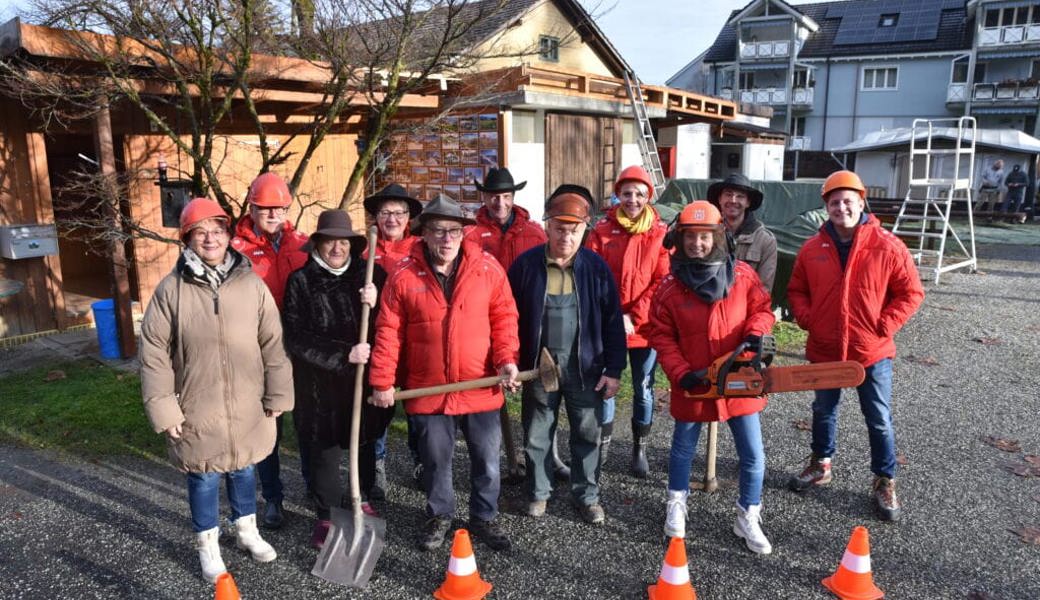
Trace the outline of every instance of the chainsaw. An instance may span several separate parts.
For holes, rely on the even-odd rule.
[[[708,400],[727,397],[751,397],[771,393],[855,387],[864,382],[865,374],[863,366],[856,361],[835,361],[786,366],[769,367],[777,351],[774,337],[766,334],[752,351],[748,342],[744,341],[732,352],[718,358],[706,369],[696,372],[706,383],[694,390],[683,392],[686,398]]]

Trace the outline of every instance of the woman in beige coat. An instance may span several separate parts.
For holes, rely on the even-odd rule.
[[[279,312],[264,282],[253,273],[248,259],[229,247],[229,217],[215,201],[199,198],[191,201],[180,214],[180,235],[186,246],[173,271],[158,284],[142,323],[141,373],[144,407],[154,430],[166,434],[170,461],[187,475],[189,505],[204,578],[212,582],[226,570],[219,551],[219,483],[225,479],[237,547],[247,550],[259,563],[274,560],[277,552],[261,538],[257,530],[254,464],[271,453],[275,442],[275,417],[293,407],[291,366],[283,349]]]

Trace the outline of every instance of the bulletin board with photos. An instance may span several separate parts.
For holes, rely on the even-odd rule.
[[[498,165],[498,117],[496,113],[475,113],[447,116],[432,124],[423,119],[403,119],[396,121],[396,132],[391,135],[389,142],[390,157],[382,177],[382,185],[393,182],[404,186],[411,196],[425,202],[442,193],[464,204],[474,212],[481,202],[475,183],[483,181],[489,169]]]

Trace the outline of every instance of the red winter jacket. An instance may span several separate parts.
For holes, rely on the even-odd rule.
[[[481,207],[477,212],[475,225],[467,230],[466,239],[476,243],[485,251],[493,255],[507,271],[517,257],[530,248],[547,242],[547,237],[543,227],[530,219],[529,212],[521,207],[513,205],[514,221],[504,234],[498,223],[491,218],[486,207]]]
[[[404,236],[401,240],[391,241],[379,236],[377,239],[375,260],[384,270],[388,275],[393,274],[399,261],[409,255],[413,246],[422,238],[412,235],[406,231]],[[361,258],[367,260],[368,256],[367,247]]]
[[[799,326],[809,332],[805,356],[812,362],[853,360],[867,367],[882,359],[895,357],[894,334],[907,322],[923,301],[924,291],[911,256],[903,242],[882,227],[874,215],[868,215],[868,221],[856,228],[846,267],[843,273],[836,247],[824,224],[818,233],[805,242],[797,256],[787,290],[790,306]]]
[[[463,381],[494,375],[503,364],[518,362],[519,347],[517,310],[504,270],[492,256],[470,242],[463,242],[451,305],[447,303],[441,287],[424,256],[425,243],[415,243],[410,255],[399,263],[399,270],[391,276],[383,290],[371,360],[370,383],[375,390],[385,390],[393,387],[400,360],[404,363],[404,390]],[[466,391],[427,396],[405,401],[407,414],[465,414],[495,410],[502,406],[505,399],[498,385]]]
[[[287,281],[290,273],[302,267],[306,262],[309,255],[300,248],[309,240],[307,236],[295,230],[289,221],[284,222],[278,253],[264,235],[257,235],[254,229],[254,223],[250,215],[246,214],[237,223],[231,245],[251,261],[253,270],[267,285],[281,311]]]
[[[627,336],[627,348],[644,348],[648,346],[648,314],[651,300],[656,289],[669,272],[668,252],[663,248],[663,240],[668,227],[660,218],[652,205],[648,205],[648,209],[654,211],[655,222],[651,229],[641,234],[633,235],[620,226],[616,219],[617,206],[611,208],[595,226],[584,245],[601,255],[608,264],[614,277],[621,300],[622,313],[629,315],[635,328],[635,333]]]
[[[675,420],[686,422],[724,421],[730,418],[760,412],[766,405],[766,396],[700,400],[687,398],[678,382],[685,373],[706,368],[716,359],[736,349],[746,336],[769,334],[775,321],[771,308],[771,297],[752,267],[737,260],[732,287],[724,299],[709,305],[671,274],[665,279],[654,296],[650,311],[651,334],[650,343],[657,351],[659,361],[672,385],[670,411]]]

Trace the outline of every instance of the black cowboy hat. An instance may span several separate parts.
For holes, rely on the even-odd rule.
[[[457,221],[465,226],[476,224],[475,220],[466,216],[462,209],[461,205],[449,196],[438,193],[435,198],[426,204],[418,218],[414,223],[412,227],[412,232],[416,234],[420,232],[423,225],[430,220],[436,220],[440,219]]]
[[[707,197],[708,201],[719,207],[719,197],[724,189],[728,188],[743,191],[748,194],[749,204],[748,211],[754,211],[760,207],[763,199],[762,192],[752,187],[749,179],[741,173],[735,173],[729,175],[723,180],[710,185],[707,192]]]
[[[351,256],[357,256],[367,247],[367,240],[365,235],[353,229],[351,219],[347,212],[339,209],[330,209],[322,212],[319,216],[316,229],[301,249],[306,252],[311,252],[321,238],[348,239],[351,245]]]
[[[479,182],[475,183],[476,188],[481,192],[492,193],[514,192],[522,189],[526,186],[526,180],[514,185],[514,180],[507,168],[491,168],[488,173],[483,182]]]
[[[404,187],[392,182],[375,195],[365,198],[363,202],[364,207],[367,212],[374,216],[377,214],[383,202],[388,201],[400,201],[404,202],[408,205],[409,215],[412,219],[419,215],[423,207],[422,203],[418,200],[408,195]]]

